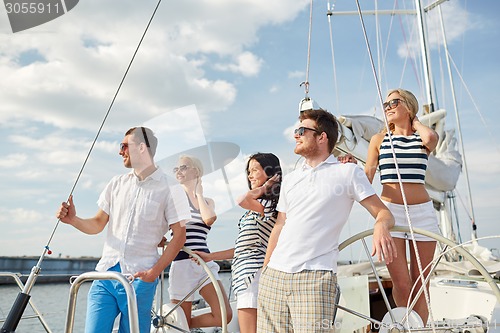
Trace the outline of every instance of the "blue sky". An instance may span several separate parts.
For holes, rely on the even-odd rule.
[[[78,215],[86,217],[95,214],[98,195],[111,176],[126,171],[118,154],[118,145],[128,127],[145,124],[167,134],[163,153],[196,147],[211,140],[239,146],[239,154],[226,162],[231,185],[225,185],[219,170],[205,180],[207,194],[216,199],[220,217],[208,237],[212,251],[232,247],[237,231],[237,222],[243,211],[232,207],[230,196],[245,191],[244,166],[246,156],[258,151],[273,152],[280,157],[285,170],[290,171],[296,161],[290,131],[298,115],[297,106],[305,91],[299,85],[305,78],[307,60],[309,1],[269,1],[251,0],[189,1],[162,3],[98,139],[74,192]],[[1,255],[40,255],[56,224],[55,211],[69,193],[156,2],[119,0],[101,1],[82,1],[70,12],[51,22],[16,34],[11,32],[5,9],[0,8],[0,129],[3,134],[0,191]],[[455,73],[458,102],[479,236],[499,235],[500,200],[497,193],[500,188],[500,147],[497,134],[500,130],[496,113],[500,98],[498,93],[500,22],[497,15],[500,5],[496,0],[444,2],[443,9],[450,52],[467,86],[466,90]],[[336,115],[360,114],[382,116],[358,16],[334,16],[332,25],[336,67],[333,71],[325,1],[316,1],[314,5],[310,71],[310,97]],[[382,92],[398,86],[414,91],[420,102],[424,100],[419,60],[405,57],[413,48],[412,29],[407,17],[392,19],[393,33],[388,37],[390,17],[384,17],[385,27],[380,30],[381,47],[377,50],[373,17],[365,17],[372,53],[386,55],[384,63],[377,62]],[[50,245],[55,255],[100,256],[104,235],[87,236],[66,225],[58,225]],[[440,105],[449,111],[448,128],[457,128],[451,96],[443,93],[445,83],[436,82]],[[436,25],[430,23],[434,74],[446,73],[445,63],[436,60],[443,51],[437,48]],[[363,230],[373,222],[355,208],[345,234]],[[462,177],[458,184],[458,208],[462,210],[469,197]],[[356,10],[355,2],[344,0],[335,2],[335,10]],[[470,237],[470,223],[462,211],[461,229],[466,240]],[[412,8],[413,1],[398,1],[399,8]],[[484,241],[487,247],[500,247],[496,239]],[[362,8],[368,10],[374,1],[360,1]],[[393,8],[393,1],[381,1],[380,7]]]

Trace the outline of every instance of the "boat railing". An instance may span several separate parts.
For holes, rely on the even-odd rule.
[[[134,280],[118,272],[109,271],[105,272],[94,272],[87,272],[75,277],[71,277],[71,286],[69,296],[68,308],[65,329],[66,333],[73,333],[77,295],[81,284],[87,281],[98,280],[115,280],[119,282],[123,285],[127,296],[129,317],[130,332],[135,333],[139,333],[139,326],[137,304],[135,291],[130,282]]]
[[[40,312],[35,305],[30,299],[28,302],[30,306],[34,313],[33,315],[26,315],[21,317],[20,320],[28,319],[32,319],[35,318],[39,320],[44,329],[46,333],[52,333],[52,331],[45,320]],[[0,272],[0,277],[12,278],[15,282],[20,290],[21,292],[24,288],[24,285],[20,278],[21,274],[17,273],[7,272]],[[8,319],[7,318],[5,319],[0,319],[0,322],[4,322]]]

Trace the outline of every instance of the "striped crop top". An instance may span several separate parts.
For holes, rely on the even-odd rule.
[[[195,208],[192,203],[188,198],[191,214],[191,218],[186,224],[186,241],[184,246],[192,250],[200,251],[208,253],[210,252],[207,245],[207,237],[211,227],[204,223],[201,216],[200,210]],[[181,250],[173,261],[188,259],[189,255],[185,252]]]
[[[392,139],[394,147],[400,175],[403,183],[412,183],[425,184],[425,174],[427,166],[428,158],[426,147],[423,144],[419,133],[415,133],[409,136],[399,135],[392,135]],[[386,134],[380,146],[379,161],[381,183],[394,183],[398,182],[398,178],[395,165],[388,134]]]

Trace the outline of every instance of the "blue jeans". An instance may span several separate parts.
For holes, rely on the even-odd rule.
[[[88,294],[87,303],[87,314],[85,328],[85,333],[99,333],[112,332],[115,319],[120,313],[119,333],[130,333],[127,299],[126,293],[122,284],[115,280],[97,280],[93,282]],[[149,333],[151,325],[151,310],[158,279],[151,283],[136,279],[132,284],[136,294],[140,332],[143,333]],[[120,272],[120,266],[118,264],[108,270]]]

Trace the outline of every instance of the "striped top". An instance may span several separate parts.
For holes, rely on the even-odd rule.
[[[403,183],[412,183],[425,184],[425,174],[427,166],[428,158],[426,147],[423,144],[419,133],[415,133],[409,136],[399,135],[392,135],[392,139],[394,147],[400,175]],[[380,146],[379,161],[381,184],[398,182],[398,178],[388,134],[387,132]]]
[[[272,200],[257,199],[264,207],[264,217],[256,212],[249,210],[241,217],[238,225],[239,231],[235,246],[233,262],[232,263],[232,285],[234,293],[236,294],[247,289],[252,282],[258,270],[262,268],[270,235],[276,221],[277,212],[276,205]]]
[[[188,197],[191,215],[191,219],[186,223],[186,241],[184,246],[194,251],[200,251],[210,253],[207,244],[207,237],[209,230],[210,232],[211,227],[204,223],[201,216],[200,210],[195,208],[191,201]],[[174,261],[188,259],[189,255],[185,252],[181,250],[175,258]]]

